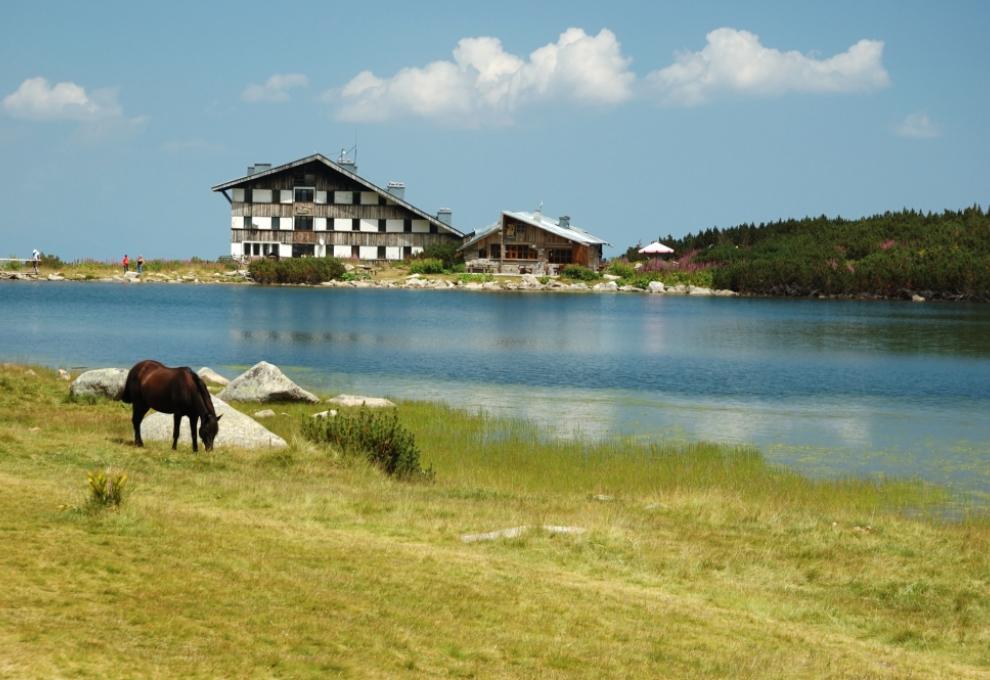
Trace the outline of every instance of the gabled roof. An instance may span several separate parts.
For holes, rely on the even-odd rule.
[[[612,245],[606,241],[580,228],[570,225],[565,227],[560,225],[555,221],[548,219],[541,213],[534,213],[519,211],[503,211],[503,218],[507,216],[546,231],[583,245]],[[468,236],[461,248],[465,248],[498,231],[502,228],[502,218],[496,223],[477,230]]]
[[[442,222],[437,217],[426,212],[399,198],[364,178],[338,164],[321,154],[317,153],[306,157],[253,174],[244,176],[212,187],[212,191],[222,191],[242,185],[260,178],[277,174],[313,162],[319,162],[386,198],[396,204],[407,209],[440,228],[459,236],[464,235],[453,227]]]

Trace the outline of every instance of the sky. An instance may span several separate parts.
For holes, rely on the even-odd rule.
[[[229,252],[229,204],[210,187],[241,176],[253,162],[280,164],[317,152],[333,157],[356,144],[359,173],[373,182],[405,181],[407,200],[429,212],[452,208],[454,226],[466,233],[494,222],[502,210],[534,210],[561,216],[614,244],[606,255],[669,234],[810,215],[855,217],[904,208],[941,211],[990,202],[990,2],[845,2],[599,2],[298,2],[282,7],[270,2],[57,2],[5,0],[0,39],[0,257],[27,257],[34,248],[69,259],[117,260],[122,256],[214,258]]]

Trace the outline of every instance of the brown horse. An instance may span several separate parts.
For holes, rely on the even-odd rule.
[[[210,394],[201,378],[188,367],[171,368],[153,360],[144,360],[134,365],[128,373],[122,398],[123,402],[132,404],[132,420],[136,446],[143,446],[140,430],[141,423],[150,407],[160,412],[173,414],[174,425],[172,449],[176,450],[182,416],[187,416],[190,421],[193,452],[198,451],[197,438],[197,420],[202,419],[199,433],[207,452],[211,450],[219,429],[218,424],[219,418],[215,413]]]

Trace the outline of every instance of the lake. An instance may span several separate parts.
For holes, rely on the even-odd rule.
[[[548,294],[95,283],[0,282],[0,359],[59,367],[128,366],[150,356],[172,365],[210,366],[231,376],[262,359],[275,363],[300,384],[316,390],[444,401],[463,408],[536,420],[560,436],[621,434],[658,441],[707,441],[757,445],[770,459],[816,475],[866,475],[917,476],[990,499],[990,305],[653,296],[633,294]]]

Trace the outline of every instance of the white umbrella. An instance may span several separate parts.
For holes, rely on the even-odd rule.
[[[637,251],[641,254],[669,254],[674,252],[673,249],[657,241],[655,241]]]

